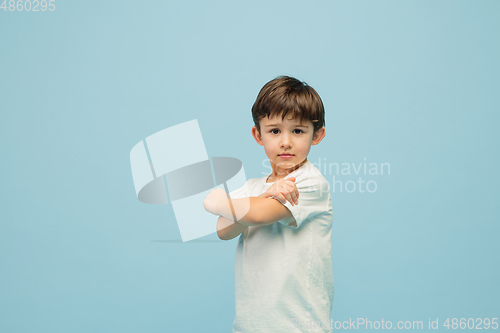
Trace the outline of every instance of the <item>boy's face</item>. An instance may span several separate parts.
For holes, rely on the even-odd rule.
[[[252,133],[257,143],[264,146],[265,152],[271,163],[273,170],[273,175],[277,175],[283,177],[287,176],[287,171],[306,161],[311,145],[315,145],[319,143],[325,135],[324,126],[315,133],[312,122],[308,120],[301,124],[298,119],[293,119],[287,115],[283,120],[278,116],[271,118],[264,118],[260,120],[260,126],[261,132],[259,133],[256,126],[253,126]]]

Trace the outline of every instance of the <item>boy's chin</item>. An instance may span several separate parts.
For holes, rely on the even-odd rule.
[[[288,162],[278,161],[274,163],[272,162],[275,166],[276,169],[284,170],[288,170],[294,168],[296,168],[300,163],[301,165],[302,161],[298,162],[294,161],[292,162]]]

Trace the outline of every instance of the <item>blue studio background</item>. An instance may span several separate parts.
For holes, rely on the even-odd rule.
[[[230,332],[234,315],[234,254],[237,240],[214,242],[214,234],[192,242],[182,243],[171,205],[144,205],[136,197],[131,175],[129,153],[134,145],[151,134],[186,121],[198,119],[209,156],[230,156],[242,160],[248,178],[262,177],[267,171],[264,150],[251,138],[251,107],[262,85],[279,75],[292,75],[316,88],[326,107],[326,137],[309,155],[310,162],[362,165],[358,175],[321,169],[331,184],[339,180],[333,193],[333,266],[335,281],[333,321],[357,320],[422,321],[427,332],[429,317],[441,326],[447,318],[500,318],[498,194],[498,121],[500,77],[499,1],[262,1],[254,2],[156,1],[55,1],[55,11],[36,12],[0,10],[0,169],[1,212],[0,237],[0,332]],[[390,173],[369,175],[370,163],[390,165]],[[371,184],[372,194],[357,186],[359,178]]]

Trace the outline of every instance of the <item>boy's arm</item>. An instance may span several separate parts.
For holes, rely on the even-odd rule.
[[[271,200],[268,198],[263,198],[262,195],[258,197],[250,197],[234,199],[229,199],[227,193],[223,190],[219,188],[211,191],[207,196],[203,203],[206,210],[215,215],[221,215],[227,219],[232,220],[244,226],[259,226],[271,224],[292,216],[291,211],[277,200]],[[237,221],[234,216],[242,217]]]
[[[232,206],[237,216],[240,216],[246,212],[246,213],[240,220],[234,221],[243,226],[261,226],[271,224],[292,216],[292,215],[288,208],[275,199],[259,197],[251,197],[245,198],[228,200],[229,202],[229,206],[224,206],[220,208],[219,214],[229,219],[233,219],[233,215],[230,206]]]
[[[220,215],[217,224],[217,236],[222,240],[230,240],[240,235],[248,226],[244,226],[240,224],[226,218]]]
[[[238,223],[226,218],[223,216],[219,216],[217,223],[217,234],[220,240],[229,240],[233,239],[241,234],[249,226]],[[260,198],[269,198],[268,194],[264,193],[258,196]]]

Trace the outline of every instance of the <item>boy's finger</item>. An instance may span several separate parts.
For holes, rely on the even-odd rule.
[[[293,189],[296,194],[297,198],[299,197],[299,192],[296,186],[295,185],[294,183],[294,189]]]
[[[292,205],[293,207],[295,203],[295,202],[292,198],[290,194],[291,193],[288,193],[285,195],[287,199]]]
[[[291,186],[287,184],[288,185],[284,187],[284,191],[281,193],[291,193],[292,195],[293,201],[296,205],[298,196],[298,191],[295,186]]]
[[[286,198],[282,195],[278,193],[279,194],[276,194],[270,197],[271,198],[273,198],[279,201],[283,204],[287,203],[286,202]]]
[[[299,194],[298,190],[294,185],[294,187],[289,190],[289,191],[291,194],[295,204],[298,204],[298,200]]]
[[[280,194],[279,197],[283,204],[286,203],[287,199],[285,198],[286,197]]]

